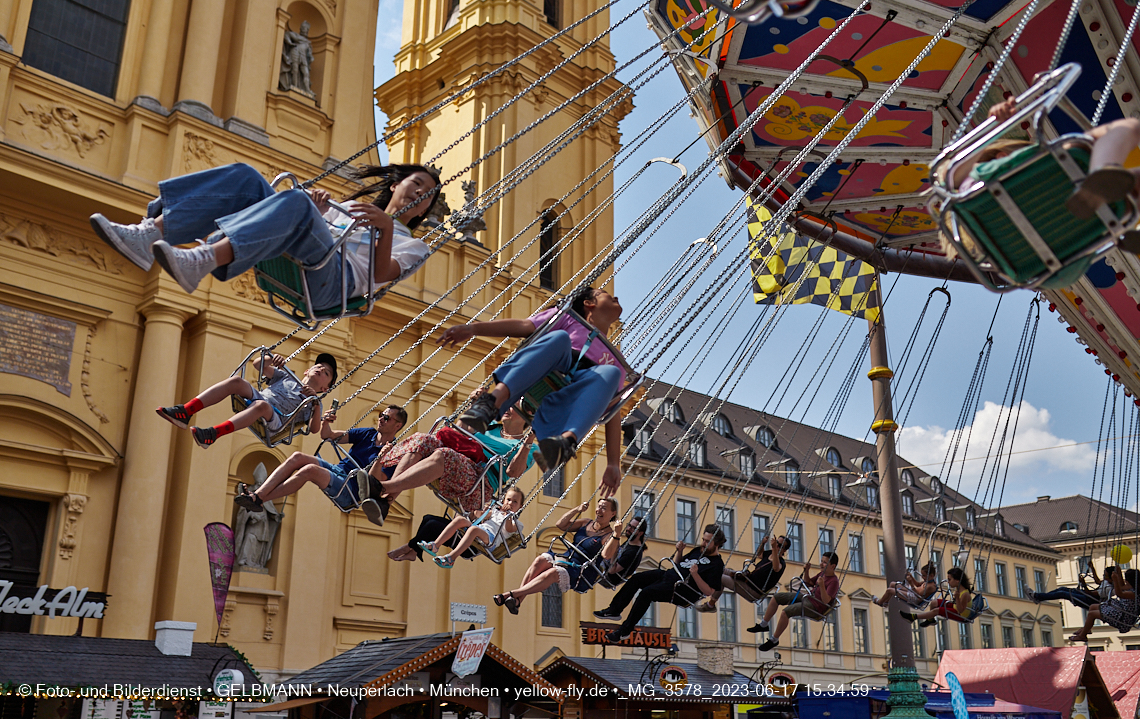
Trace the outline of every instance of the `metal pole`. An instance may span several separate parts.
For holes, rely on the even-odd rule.
[[[876,465],[879,471],[881,515],[883,525],[885,572],[889,581],[903,580],[906,571],[901,499],[895,452],[894,432],[898,429],[894,420],[890,384],[893,374],[888,362],[885,325],[881,305],[878,322],[869,320],[870,343],[869,350],[871,366],[868,376],[872,382],[874,409],[872,429],[876,434]],[[889,717],[930,717],[925,710],[926,697],[921,691],[913,657],[913,638],[911,625],[895,611],[888,611],[888,630],[891,647],[891,660],[888,685],[891,693]]]

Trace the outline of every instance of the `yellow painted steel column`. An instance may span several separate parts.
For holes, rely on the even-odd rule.
[[[171,404],[174,400],[183,326],[190,313],[177,307],[154,303],[140,309],[146,320],[131,411],[109,568],[108,592],[113,598],[103,621],[102,637],[147,639],[152,635],[154,601],[160,545],[162,539],[168,468],[172,442],[172,427],[154,415],[156,406]]]

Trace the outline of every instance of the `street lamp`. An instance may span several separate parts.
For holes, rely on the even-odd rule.
[[[965,547],[964,540],[964,528],[957,522],[953,520],[946,520],[934,526],[931,531],[928,543],[933,553],[934,540],[935,534],[940,527],[951,525],[956,528],[956,532],[958,544],[958,549],[953,553],[956,561],[956,566],[964,566],[969,554],[969,550]]]

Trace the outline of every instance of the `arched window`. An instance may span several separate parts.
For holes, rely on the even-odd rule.
[[[741,451],[738,456],[739,466],[742,473],[747,476],[751,476],[755,472],[756,462],[756,457],[751,451]]]
[[[829,495],[834,499],[838,499],[841,495],[843,486],[842,478],[836,474],[827,474]]]
[[[707,451],[705,442],[701,441],[692,441],[689,447],[689,457],[692,464],[698,467],[705,467]]]
[[[873,460],[869,458],[863,458],[860,469],[864,474],[870,475],[875,472],[875,464]]]
[[[1004,536],[1004,521],[1000,516],[995,518],[995,533],[999,536]]]
[[[967,529],[971,530],[976,529],[976,510],[972,507],[966,507],[966,519]]]
[[[935,518],[937,522],[942,522],[946,520],[946,515],[945,504],[940,500],[935,501]]]
[[[826,454],[826,459],[828,463],[835,467],[842,467],[843,465],[841,454],[838,450],[832,447],[827,449]]]
[[[784,464],[785,480],[790,487],[795,488],[802,488],[800,467],[795,463],[790,461]]]
[[[932,476],[930,480],[930,488],[933,493],[937,494],[941,494],[942,490],[942,484],[937,476]]]
[[[559,212],[552,208],[543,211],[539,242],[540,261],[539,270],[539,284],[542,289],[553,290],[559,287],[558,258],[558,243],[561,238],[562,230],[559,220]]]
[[[684,425],[684,418],[680,408],[674,400],[667,398],[662,400],[657,411],[668,420],[679,425]]]
[[[718,414],[713,418],[712,425],[712,429],[722,436],[729,437],[733,436],[733,430],[730,421],[722,414]]]
[[[1075,533],[1078,531],[1078,527],[1077,523],[1070,521],[1065,521],[1060,527],[1060,533]]]
[[[774,432],[768,427],[762,427],[757,432],[757,441],[766,448],[771,448],[775,446],[776,442],[776,437]]]
[[[914,486],[915,481],[913,473],[908,469],[904,469],[901,473],[901,479],[904,486]]]
[[[902,506],[902,510],[905,515],[914,516],[914,500],[912,495],[908,492],[904,492],[901,494]]]

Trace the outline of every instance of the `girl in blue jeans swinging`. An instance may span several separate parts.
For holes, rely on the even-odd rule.
[[[334,244],[328,222],[346,224],[351,220],[328,206],[329,192],[317,189],[276,192],[255,168],[244,164],[230,164],[160,182],[160,196],[148,204],[147,217],[137,224],[122,226],[97,213],[90,218],[93,229],[109,245],[146,272],[155,260],[190,294],[208,273],[223,281],[237,277],[259,262],[286,254],[307,265],[319,262]],[[342,283],[349,281],[349,297],[363,296],[388,282],[410,276],[430,254],[427,245],[410,235],[434,205],[440,181],[436,172],[419,165],[368,166],[358,171],[358,178],[377,180],[345,199],[359,225],[345,244],[349,278],[342,277],[342,264],[339,257],[306,274],[314,308],[328,308],[340,304]],[[368,278],[369,229],[379,230],[373,261],[374,277]],[[352,201],[376,192],[372,203]],[[203,242],[189,250],[176,246]]]
[[[602,416],[610,402],[620,391],[625,380],[624,371],[602,342],[591,342],[583,357],[579,357],[589,338],[590,329],[564,314],[546,334],[517,352],[494,373],[495,384],[489,392],[479,396],[459,419],[479,431],[500,417],[507,407],[513,407],[528,389],[553,370],[571,374],[571,384],[545,397],[534,418],[533,429],[539,440],[540,455],[536,458],[545,472],[575,456],[578,443]],[[474,336],[509,337],[528,337],[558,311],[552,308],[523,319],[507,319],[453,326],[445,331],[436,342],[446,347],[461,345]],[[571,308],[604,336],[620,317],[621,307],[617,298],[602,290],[586,287],[575,296]],[[601,497],[613,496],[621,480],[620,457],[622,453],[620,415],[615,415],[605,426],[607,465],[602,478]]]

